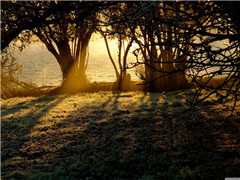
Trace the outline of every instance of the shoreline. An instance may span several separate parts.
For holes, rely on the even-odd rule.
[[[115,92],[116,90],[113,89],[113,87],[116,82],[92,82],[88,83],[86,87],[82,90],[78,91],[73,90],[72,92],[61,92],[62,85],[56,86],[42,86],[36,87],[23,82],[25,88],[21,88],[13,89],[11,93],[10,92],[11,96],[7,97],[2,97],[0,98],[5,99],[13,97],[24,97],[33,96],[35,97],[45,95],[51,95],[70,94],[74,94],[78,92],[87,92],[91,93],[103,91],[111,91]],[[208,82],[208,77],[206,77],[201,80],[196,80],[201,83],[204,83],[209,82],[206,84],[208,87],[212,87],[216,88],[224,82],[225,77],[215,77]],[[131,81],[129,85],[129,89],[122,91],[123,92],[129,91],[132,92],[138,91],[145,92],[149,92],[144,90],[144,85],[138,85],[142,83],[141,81]],[[196,89],[199,87],[195,85],[192,86],[185,89],[183,89],[175,90],[177,91],[181,90],[183,91],[187,89]],[[166,91],[162,91],[161,93],[162,93]]]

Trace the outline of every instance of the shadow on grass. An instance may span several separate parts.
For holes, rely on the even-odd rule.
[[[97,100],[82,106],[78,106],[65,117],[59,121],[57,126],[48,127],[53,130],[44,137],[44,141],[41,141],[41,137],[34,139],[39,141],[39,146],[54,145],[54,149],[48,151],[44,149],[39,153],[34,155],[17,153],[12,156],[24,156],[24,159],[13,165],[6,162],[10,156],[5,156],[3,163],[7,163],[3,169],[5,177],[18,179],[22,178],[43,179],[118,179],[196,179],[203,178],[207,179],[212,178],[222,179],[226,176],[237,176],[238,172],[236,168],[240,159],[237,149],[231,148],[222,145],[223,141],[221,134],[227,134],[229,139],[235,142],[227,142],[230,144],[239,143],[240,136],[236,132],[224,127],[220,124],[222,116],[212,108],[203,106],[200,110],[195,112],[191,120],[185,115],[173,118],[173,115],[181,110],[186,108],[182,95],[177,95],[171,96],[163,94],[151,93],[137,95],[126,93],[120,93],[118,94],[104,94]],[[49,108],[55,108],[53,107],[62,101],[56,99]],[[18,166],[24,162],[26,167]],[[8,174],[11,169],[15,174]],[[34,149],[27,148],[32,152]],[[19,125],[20,121],[15,122]],[[239,130],[240,124],[237,125]],[[26,131],[25,135],[30,132]],[[38,123],[37,119],[34,123]]]
[[[2,163],[7,162],[8,160],[18,156],[22,156],[20,150],[24,144],[24,143],[31,140],[29,136],[28,136],[31,130],[35,125],[39,123],[39,119],[44,116],[47,112],[59,104],[63,99],[61,98],[57,99],[50,97],[43,96],[38,98],[37,98],[30,101],[18,103],[11,108],[2,113],[1,130],[1,134],[2,140],[1,147],[2,151],[1,156]],[[2,176],[4,176],[7,171],[3,163],[2,167]],[[26,110],[26,112],[19,113],[23,110]],[[19,165],[17,162],[16,167]],[[25,167],[24,163],[22,166]]]

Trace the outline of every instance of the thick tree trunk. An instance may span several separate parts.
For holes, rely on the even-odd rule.
[[[85,37],[82,41],[81,46],[80,56],[78,66],[79,68],[78,75],[77,75],[79,79],[82,83],[83,84],[85,85],[87,82],[86,72],[87,64],[87,50],[89,42],[91,36],[89,36]]]
[[[92,31],[86,31],[85,34],[77,38],[73,41],[74,46],[71,51],[69,41],[70,41],[68,37],[64,37],[58,38],[49,37],[46,32],[45,28],[41,29],[33,30],[33,33],[37,35],[40,39],[46,46],[49,51],[54,55],[58,62],[62,72],[63,81],[62,84],[62,90],[66,92],[74,92],[80,90],[81,87],[86,85],[87,81],[86,74],[85,75],[86,67],[86,62],[87,48],[89,41],[91,37]],[[51,31],[51,27],[48,27],[48,30]],[[65,30],[67,29],[63,29],[63,33]],[[52,45],[56,43],[56,46]]]
[[[65,56],[65,62],[63,58],[63,61],[62,66],[64,66],[64,68],[62,68],[64,79],[62,86],[63,91],[68,92],[76,92],[80,90],[85,88],[87,83],[86,71],[87,51],[88,44],[91,36],[91,34],[84,36],[86,37],[82,39],[78,39],[76,54],[75,59],[67,60],[70,59],[69,57],[72,57],[70,53],[70,48],[69,51],[65,51],[64,58]]]
[[[63,78],[63,82],[65,82],[66,81],[68,77],[67,77],[70,70],[73,65],[74,61],[74,60],[71,54],[70,47],[68,43],[68,40],[64,40],[58,43],[57,44],[57,45],[59,52],[60,57],[59,57],[58,61],[60,65],[62,73]]]

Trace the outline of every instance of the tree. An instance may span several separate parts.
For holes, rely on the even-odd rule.
[[[146,91],[156,91],[175,90],[185,88],[188,84],[183,70],[185,65],[179,58],[187,58],[186,56],[182,56],[178,48],[172,45],[172,42],[177,41],[180,37],[179,35],[181,30],[172,26],[168,24],[161,24],[156,20],[163,17],[166,19],[173,19],[174,15],[169,9],[170,6],[164,3],[156,2],[143,2],[141,3],[125,3],[125,8],[120,9],[118,14],[116,14],[109,20],[109,24],[119,24],[116,26],[120,26],[124,27],[124,31],[120,32],[121,36],[123,34],[131,40],[130,42],[138,44],[139,48],[135,50],[134,54],[135,54],[137,58],[137,62],[134,66],[141,64],[145,64],[145,70],[144,74],[140,74],[141,79],[146,82]],[[185,37],[185,41],[189,41],[190,37]],[[142,60],[139,60],[139,53],[141,56]],[[122,28],[117,28],[118,31]],[[117,32],[114,29],[113,32]],[[184,46],[186,48],[188,47]]]
[[[54,24],[44,24],[40,27],[35,28],[31,31],[44,43],[49,51],[54,55],[58,62],[62,71],[63,79],[64,80],[63,85],[64,89],[68,91],[74,90],[75,91],[84,86],[87,82],[86,74],[85,73],[87,65],[87,49],[89,41],[94,30],[94,26],[95,12],[90,8],[89,4],[84,3],[78,7],[76,3],[73,11],[73,8],[71,12],[63,11],[50,18],[55,21]],[[62,8],[71,9],[69,6],[71,4],[64,2],[59,2],[58,7]]]
[[[127,73],[127,57],[129,53],[131,47],[133,43],[133,39],[129,38],[128,37],[129,32],[128,25],[127,23],[116,24],[118,23],[108,24],[108,23],[112,16],[118,15],[122,12],[119,10],[123,10],[126,11],[128,7],[127,7],[125,3],[120,3],[110,7],[106,10],[102,11],[100,16],[101,18],[101,23],[104,28],[98,28],[98,32],[100,32],[105,42],[109,58],[111,61],[115,70],[116,78],[117,79],[113,86],[113,89],[121,91],[122,90],[130,90],[130,82],[131,78],[130,74]],[[111,39],[117,39],[118,41],[118,56],[117,63],[118,61],[119,71],[118,69],[113,58],[112,59],[111,51],[108,44],[108,38]]]
[[[134,51],[138,61],[132,66],[134,67],[144,63],[146,72],[142,76],[148,86],[150,91],[157,91],[181,89],[183,84],[186,88],[186,76],[188,80],[188,87],[196,87],[196,92],[192,99],[189,100],[192,108],[211,95],[215,95],[221,100],[231,97],[236,101],[239,99],[239,51],[240,41],[239,20],[230,11],[230,6],[224,8],[221,3],[216,2],[144,2],[140,4],[132,3],[127,12],[123,12],[120,16],[112,18],[112,22],[119,23],[124,22],[128,22],[131,33],[130,37],[140,46]],[[206,96],[200,98],[201,93],[204,89],[208,92]],[[213,84],[217,77],[221,77],[222,81],[215,84]],[[227,46],[217,46],[224,41],[229,43]]]
[[[180,28],[186,28],[189,35],[190,33],[194,40],[188,43],[189,47],[189,50],[182,50],[183,53],[189,56],[187,70],[188,68],[188,75],[192,85],[198,88],[195,95],[191,100],[192,107],[194,107],[211,95],[216,95],[219,101],[226,100],[230,98],[235,102],[233,109],[239,97],[239,89],[240,85],[239,78],[239,49],[240,43],[239,39],[240,35],[239,27],[237,27],[235,21],[223,7],[217,3],[209,2],[201,2],[197,3],[192,3],[186,4],[186,8],[196,13],[191,14],[190,11],[184,12],[184,16],[179,16],[181,19],[192,20],[192,24],[188,26],[184,26],[179,23]],[[203,89],[208,91],[207,95],[200,98]],[[223,42],[221,46],[217,44],[224,41],[228,44],[223,47]],[[217,77],[221,77],[222,81],[215,83]]]
[[[176,15],[170,11],[170,6],[164,3],[157,3],[152,11],[145,14],[143,16],[138,23],[138,30],[132,28],[132,35],[138,45],[144,60],[143,61],[145,65],[145,75],[141,75],[142,79],[148,82],[146,90],[149,91],[160,91],[175,90],[187,87],[187,82],[184,71],[185,65],[184,63],[180,62],[180,58],[188,58],[185,56],[180,57],[180,53],[179,49],[173,46],[173,42],[179,41],[180,35],[180,29],[174,27],[168,24],[159,24],[156,19],[164,18],[169,20]],[[185,37],[185,40],[188,41],[188,37]]]
[[[95,24],[96,13],[99,8],[106,3],[80,2],[11,2],[7,2],[2,11],[4,16],[3,26],[4,28],[4,38],[7,37],[12,40],[17,35],[24,30],[30,30],[34,34],[45,44],[47,48],[56,58],[60,66],[63,77],[63,85],[64,89],[77,91],[81,87],[86,84],[86,74],[85,74],[87,62],[87,47],[92,34],[94,31],[96,23]],[[25,36],[23,35],[20,37],[23,41],[28,40],[32,34],[27,31],[25,31]],[[14,31],[8,28],[11,26],[16,27]],[[16,11],[12,11],[9,5],[13,6]],[[25,22],[28,22],[26,26],[21,24]],[[10,21],[6,19],[10,16]]]
[[[45,2],[14,2],[2,1],[1,4],[1,50],[6,48],[12,41],[18,37],[21,32],[26,30],[30,30],[35,27],[37,27],[41,25],[42,24],[38,22],[43,22],[43,20],[46,24],[47,22],[51,23],[46,19],[52,14],[52,11],[47,11],[45,7],[49,3]]]

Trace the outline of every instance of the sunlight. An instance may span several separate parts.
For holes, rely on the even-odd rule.
[[[110,82],[110,81],[114,82],[116,79],[112,64],[111,63],[108,55],[107,54],[106,46],[103,38],[100,33],[94,33],[89,44],[89,49],[90,53],[89,54],[89,64],[87,68],[87,75],[90,75],[91,80],[94,81]],[[118,45],[118,41],[115,37],[115,39],[108,39],[108,42],[110,49],[111,54],[115,63],[117,63],[118,63],[118,52],[119,50]],[[136,58],[132,52],[139,46],[135,43],[133,43],[130,49],[128,56],[128,63],[131,68],[131,63],[135,63],[136,62]],[[129,74],[130,73],[131,77],[134,81],[139,80],[137,76],[136,78],[135,72],[135,68],[133,68],[128,70]],[[125,48],[128,44],[125,40],[124,43],[123,48]],[[117,68],[119,69],[119,65],[117,64]],[[92,74],[96,72],[97,72],[94,76]],[[95,75],[99,73],[99,76]],[[104,67],[101,65],[104,64]]]
[[[14,1],[1,1],[1,150],[1,178],[6,179],[212,179],[238,176],[240,158],[239,154],[240,144],[239,134],[240,130],[240,75],[239,71],[240,23],[240,5],[234,2],[206,1],[187,2],[144,1],[140,2],[78,1]]]
[[[86,88],[87,82],[86,75],[84,74],[79,74],[78,72],[79,68],[78,61],[75,61],[72,66],[68,73],[65,81],[63,82],[61,92],[76,92],[82,90],[84,90]]]
[[[57,85],[61,84],[62,78],[59,66],[53,55],[48,51],[44,44],[40,42],[31,43],[31,44],[21,52],[15,48],[13,50],[16,57],[23,66],[22,70],[21,79],[25,81],[31,81],[36,82],[37,86],[48,85]],[[116,78],[112,65],[106,52],[105,44],[103,39],[99,33],[94,33],[91,38],[89,45],[89,58],[88,65],[86,71],[87,78],[92,82],[115,82]],[[114,61],[117,63],[118,43],[116,39],[110,39],[109,44]],[[132,54],[133,50],[138,47],[136,43],[133,44],[128,55],[128,63],[131,67],[131,63],[136,61],[136,57]],[[135,68],[127,70],[131,74],[131,79],[135,81],[139,80],[135,73]],[[128,42],[124,42],[125,48]],[[21,45],[21,43],[19,42],[16,44]],[[38,59],[38,61],[35,60]]]

